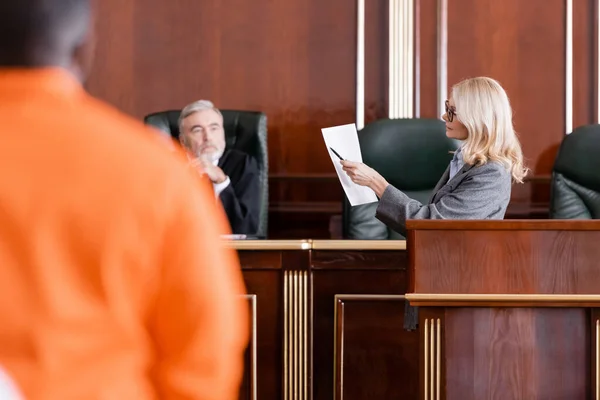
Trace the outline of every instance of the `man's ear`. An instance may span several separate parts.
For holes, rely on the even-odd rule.
[[[96,39],[95,20],[90,21],[89,29],[80,42],[75,48],[72,55],[72,61],[71,70],[78,78],[81,82],[85,82],[92,69],[94,60],[96,45]]]

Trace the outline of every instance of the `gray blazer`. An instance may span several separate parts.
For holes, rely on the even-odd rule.
[[[437,184],[427,205],[410,198],[401,191],[390,185],[386,189],[380,199],[376,212],[376,217],[392,229],[406,236],[406,229],[405,224],[407,219],[503,219],[510,199],[511,191],[511,176],[509,171],[498,162],[489,162],[483,165],[476,166],[465,164],[449,182],[448,180],[450,167],[448,167]]]

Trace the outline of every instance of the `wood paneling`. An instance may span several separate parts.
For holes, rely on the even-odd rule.
[[[244,295],[243,300],[247,305],[250,317],[249,322],[250,339],[244,357],[244,372],[241,386],[240,387],[239,398],[242,399],[256,400],[257,396],[257,379],[258,379],[256,367],[258,363],[257,360],[256,347],[257,333],[256,328],[257,324],[256,305],[256,295]]]
[[[335,399],[341,400],[360,399],[374,399],[417,398],[419,371],[415,367],[419,337],[416,332],[408,333],[403,329],[405,305],[404,295],[377,296],[373,295],[336,295],[336,312],[335,316],[336,338],[334,347],[335,361]]]
[[[352,251],[312,250],[311,267],[313,274],[314,315],[313,320],[314,350],[313,369],[314,400],[332,399],[334,395],[334,381],[333,370],[335,358],[334,342],[335,306],[334,299],[336,295],[404,295],[407,285],[407,260],[405,251]],[[415,370],[418,360],[417,346],[410,345],[418,340],[416,333],[396,329],[401,327],[397,319],[390,329],[378,330],[370,330],[370,338],[372,342],[383,341],[395,341],[407,344],[408,348],[401,350],[390,349],[380,356],[387,359],[398,351],[402,351],[404,356],[402,365],[395,363],[391,370],[398,380],[391,391],[403,387],[409,394],[413,388],[411,368]],[[351,329],[352,344],[349,351],[353,358],[360,354],[370,354],[377,349],[376,344],[359,339],[368,332],[356,321],[357,313],[365,313],[365,308],[382,307],[379,311],[372,310],[379,318],[388,319],[390,313],[398,317],[399,309],[396,302],[371,304],[367,302],[362,305],[356,304],[350,306],[350,316],[355,316],[346,327]],[[361,382],[381,382],[386,379],[355,362],[351,362],[343,368],[347,376],[361,376]],[[352,390],[344,390],[344,399],[371,398],[387,398],[386,396],[362,397]],[[376,393],[384,388],[365,387],[359,393]],[[378,321],[371,319],[372,324],[380,324],[384,321]],[[356,387],[350,382],[350,388]],[[415,398],[407,395],[406,399]]]
[[[244,276],[247,292],[256,296],[257,342],[256,358],[257,362],[257,385],[258,399],[266,398],[273,399],[281,399],[282,341],[282,326],[278,323],[282,318],[283,313],[282,286],[282,270],[257,270],[252,267],[244,270]],[[248,370],[252,368],[248,356],[245,371],[245,382],[247,382]],[[250,394],[248,385],[243,385],[244,394]],[[270,252],[258,252],[264,256]],[[251,397],[240,397],[244,399],[251,400]],[[247,257],[241,257],[243,266],[243,261]]]
[[[403,394],[402,399],[417,399],[416,385],[418,370],[418,333],[405,331],[403,327],[404,301],[401,297],[405,294],[407,283],[407,258],[405,250],[282,250],[238,250],[248,294],[256,294],[257,340],[257,385],[258,399],[283,399],[286,392],[288,399],[332,399],[334,394],[334,369],[336,354],[334,341],[336,296],[347,304],[344,325],[344,348],[345,399],[400,397],[393,394]],[[249,400],[251,392],[251,356],[247,351],[245,377],[240,398]]]
[[[406,251],[350,250],[242,250],[238,252],[248,293],[256,295],[257,343],[257,385],[258,399],[284,399],[284,390],[290,398],[332,399],[334,386],[333,369],[335,362],[334,337],[334,313],[336,296],[348,302],[345,324],[345,353],[346,399],[366,398],[361,394],[373,394],[375,398],[389,398],[386,394],[402,393],[406,399],[416,399],[416,389],[418,357],[418,333],[403,330],[404,301],[395,297],[405,294],[407,263]],[[251,353],[247,352],[245,373],[240,399],[251,399]],[[293,295],[301,292],[299,278],[305,275],[307,279],[302,285],[307,284],[306,297]],[[299,342],[303,343],[305,333],[307,348],[300,350]],[[303,313],[307,314],[306,324],[298,320]],[[344,297],[348,292],[357,296]],[[363,386],[356,391],[357,384]]]
[[[473,400],[485,398],[513,400],[528,399],[590,399],[590,376],[588,363],[590,347],[587,313],[585,309],[527,309],[489,308],[463,309],[447,309],[444,346],[446,362],[449,367],[446,371],[446,400]]]
[[[389,0],[367,0],[365,3],[365,123],[387,117],[388,113],[388,83],[389,79],[388,66],[388,58],[389,38],[388,31],[389,19],[388,14]],[[357,0],[347,0],[343,3],[347,7],[356,4]],[[351,60],[356,60],[356,55],[352,56]],[[350,123],[355,122],[353,118]],[[356,25],[353,30],[356,32]],[[346,65],[346,69],[351,65]],[[353,84],[353,89],[357,86]]]
[[[573,87],[573,97],[574,101],[573,112],[574,127],[594,123],[596,119],[597,98],[596,94],[597,82],[596,70],[597,44],[597,1],[593,0],[575,0],[573,4],[573,48],[574,70],[573,78],[574,82]]]
[[[595,378],[591,380],[591,392],[595,394],[596,398],[600,397],[600,309],[596,308],[590,310],[590,323],[589,323],[591,335],[590,336],[590,366],[591,376]]]
[[[440,118],[437,108],[437,89],[438,85],[437,52],[437,43],[439,26],[437,17],[438,11],[438,0],[420,0],[416,2],[419,29],[416,33],[418,36],[418,45],[416,49],[419,59],[419,78],[420,97],[419,99],[420,117],[429,118]]]
[[[593,294],[598,292],[597,278],[597,267],[600,256],[600,248],[596,244],[600,239],[600,231],[538,231],[532,232],[503,230],[491,233],[483,231],[424,231],[415,237],[414,246],[420,250],[414,257],[416,289],[418,293],[474,293],[472,288],[477,288],[479,293],[511,293],[524,294],[528,293],[551,294]],[[497,268],[500,263],[505,268]]]
[[[403,329],[405,295],[408,283],[407,251],[377,248],[377,242],[368,250],[363,242],[342,250],[339,242],[312,242],[312,250],[278,250],[275,242],[270,242],[268,251],[258,240],[255,251],[248,245],[239,250],[243,273],[249,293],[257,295],[257,352],[258,399],[284,399],[284,390],[288,398],[325,399],[401,398],[408,400],[422,398],[426,385],[429,392],[440,389],[441,399],[524,398],[563,399],[588,398],[594,390],[598,359],[596,343],[600,334],[596,327],[600,314],[597,309],[576,308],[556,302],[557,309],[549,303],[512,307],[510,301],[483,304],[438,305],[419,308],[419,329],[410,332]],[[589,279],[589,268],[584,263],[580,274],[569,268],[571,264],[579,264],[574,255],[558,255],[566,246],[555,243],[556,260],[550,255],[544,260],[530,249],[516,249],[514,257],[526,258],[533,266],[545,264],[547,268],[535,276],[541,283],[533,286],[576,286]],[[463,281],[477,294],[491,281],[508,282],[524,281],[513,267],[520,264],[512,259],[494,258],[496,269],[505,269],[501,277],[484,268],[461,270],[450,257],[445,269],[463,275]],[[546,221],[537,223],[501,221],[494,223],[517,229],[525,224],[539,228],[533,233],[542,235],[553,226],[571,227],[565,232],[593,235],[594,231],[575,230],[595,222]],[[473,238],[434,250],[461,254],[460,245],[466,243],[476,249],[480,248]],[[417,221],[421,226],[439,224],[458,227],[463,223],[451,221]],[[247,371],[241,398],[248,399],[250,376]],[[434,249],[413,246],[408,253],[428,253]],[[431,271],[441,281],[448,281],[449,272]],[[482,235],[485,222],[471,222],[478,228],[471,231]],[[424,320],[431,323],[425,347]],[[594,252],[593,246],[572,251],[578,253]],[[469,280],[468,276],[484,274],[490,278]],[[449,229],[448,241],[462,231]],[[307,324],[296,322],[307,311]],[[569,245],[574,242],[567,236],[558,239]],[[294,296],[304,288],[308,289],[303,296]],[[598,243],[593,237],[587,237],[589,243]],[[537,246],[545,250],[543,239]],[[298,342],[306,343],[307,347],[296,346]],[[424,375],[425,367],[429,368],[429,376]],[[420,262],[419,269],[428,267]],[[513,248],[512,240],[506,248]],[[507,292],[515,288],[507,285]]]
[[[443,400],[497,399],[591,399],[592,381],[597,379],[597,360],[591,369],[590,355],[596,356],[591,340],[600,341],[595,318],[599,300],[598,295],[580,296],[597,293],[598,286],[597,261],[600,254],[597,244],[600,237],[600,223],[596,221],[412,221],[408,224],[411,282],[415,289],[406,295],[412,305],[420,305],[420,321],[440,318],[441,325],[433,338],[427,324],[419,326],[422,348],[423,390],[441,390]],[[427,342],[433,349],[438,332],[442,333],[443,351],[428,358]],[[445,365],[435,365],[445,371],[443,375],[432,372],[428,375],[427,360],[432,364],[439,357]],[[530,305],[525,301],[515,304],[514,299],[530,297]]]

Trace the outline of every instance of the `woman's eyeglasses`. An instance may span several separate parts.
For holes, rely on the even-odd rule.
[[[454,108],[449,105],[449,100],[446,100],[445,103],[445,109],[447,116],[447,118],[449,122],[453,122],[454,117],[456,114],[456,112]]]

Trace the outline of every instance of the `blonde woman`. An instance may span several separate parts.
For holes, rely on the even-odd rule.
[[[524,167],[521,147],[513,127],[511,108],[507,94],[497,81],[486,77],[478,77],[461,81],[452,88],[450,99],[446,101],[446,111],[442,118],[446,123],[446,136],[463,141],[460,147],[455,153],[453,159],[438,183],[428,204],[423,204],[406,196],[403,192],[392,186],[377,172],[363,163],[348,161],[341,161],[343,168],[354,183],[371,188],[376,193],[380,200],[376,213],[377,218],[399,233],[405,234],[405,222],[409,219],[503,219],[510,199],[512,183],[522,183],[528,169]]]

